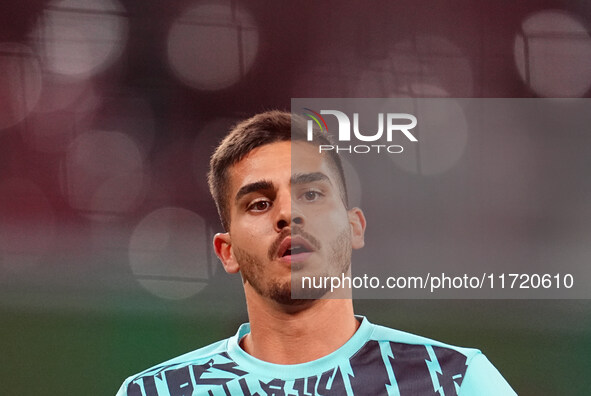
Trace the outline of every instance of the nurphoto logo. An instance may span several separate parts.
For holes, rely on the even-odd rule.
[[[352,126],[349,116],[343,112],[338,110],[321,110],[318,112],[308,108],[304,108],[306,116],[310,118],[307,123],[307,140],[312,142],[314,124],[317,125],[322,133],[328,133],[328,128],[327,123],[322,115],[330,115],[335,117],[338,125],[338,143],[351,142],[352,138],[361,142],[375,142],[384,141],[384,131],[385,133],[385,142],[391,143],[395,134],[401,133],[411,142],[418,142],[418,139],[409,131],[417,126],[417,119],[414,115],[406,113],[377,113],[377,131],[374,132],[360,131],[359,113],[353,113],[353,121]],[[340,144],[330,145],[319,145],[319,152],[334,150],[341,152],[364,154],[372,152],[397,154],[403,152],[403,146],[396,144],[377,144],[372,144],[344,145]]]

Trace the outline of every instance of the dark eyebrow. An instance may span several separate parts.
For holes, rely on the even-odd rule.
[[[263,180],[247,184],[241,187],[236,194],[235,201],[239,201],[242,197],[252,192],[259,191],[265,191],[273,190],[273,185],[270,181]]]
[[[330,180],[328,176],[321,172],[315,172],[311,173],[301,173],[293,174],[290,179],[290,183],[293,185],[301,184],[310,183],[318,181],[326,181],[330,183]]]

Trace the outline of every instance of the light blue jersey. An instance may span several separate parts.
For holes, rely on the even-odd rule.
[[[229,395],[272,396],[353,395],[386,395],[407,396],[428,395],[449,396],[454,395],[467,396],[478,395],[503,396],[516,394],[496,369],[479,350],[452,346],[426,338],[372,324],[365,318],[359,317],[361,325],[352,338],[336,351],[320,359],[301,364],[281,365],[261,361],[247,354],[239,345],[239,340],[251,330],[249,324],[243,324],[234,336],[168,361],[127,379],[116,396],[154,396]]]

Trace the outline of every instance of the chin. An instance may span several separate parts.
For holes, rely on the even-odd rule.
[[[325,296],[327,292],[326,290],[318,289],[308,289],[304,290],[300,288],[297,294],[297,298],[292,298],[292,282],[290,281],[282,283],[277,282],[270,285],[269,289],[262,295],[280,304],[288,306],[300,306],[308,304],[315,300],[319,299]]]

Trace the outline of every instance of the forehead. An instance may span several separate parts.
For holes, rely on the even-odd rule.
[[[305,142],[297,142],[283,141],[269,144],[255,148],[240,161],[230,168],[231,198],[235,195],[236,191],[243,185],[263,180],[272,181],[279,183],[288,181],[293,174],[316,172],[321,172],[327,175],[333,184],[337,186],[335,172],[329,164],[330,158],[317,152],[318,148]]]

